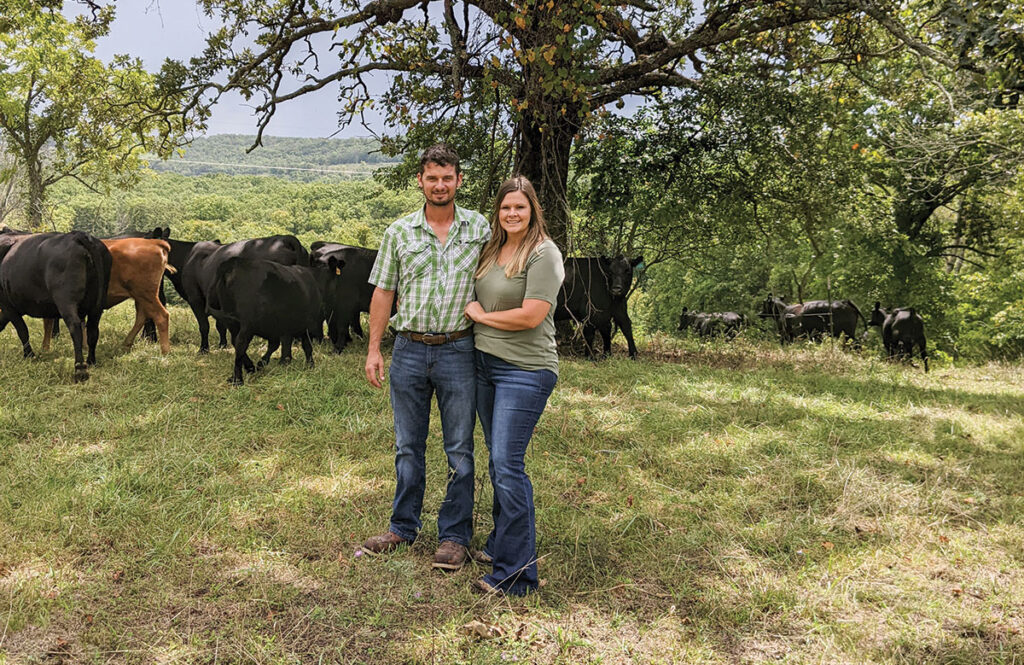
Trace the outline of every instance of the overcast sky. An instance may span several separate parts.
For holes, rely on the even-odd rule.
[[[198,9],[194,0],[133,0],[129,2],[117,2],[116,18],[109,35],[97,41],[97,56],[105,60],[118,53],[124,53],[141,58],[149,71],[157,71],[166,57],[185,61],[201,52],[205,43],[204,35],[216,24]],[[338,137],[366,136],[370,133],[360,125],[351,126],[337,134],[337,89],[325,88],[279,106],[265,134],[272,136],[327,137],[333,134]],[[251,107],[239,95],[224,96],[214,108],[207,134],[256,134],[256,120]]]

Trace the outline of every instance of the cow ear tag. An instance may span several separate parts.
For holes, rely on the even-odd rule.
[[[642,260],[636,267],[637,272],[638,271],[642,271],[644,270],[646,266],[644,262]]]
[[[335,268],[335,273],[340,276],[341,272],[341,269],[339,268]]]

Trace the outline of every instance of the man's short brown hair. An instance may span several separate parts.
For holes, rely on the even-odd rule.
[[[440,166],[454,166],[457,175],[461,172],[458,154],[450,147],[444,143],[438,143],[427,148],[421,156],[419,174],[423,173],[428,163],[434,163]]]

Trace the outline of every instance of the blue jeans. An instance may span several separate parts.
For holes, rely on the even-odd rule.
[[[390,392],[396,439],[396,488],[390,527],[391,532],[411,542],[415,540],[422,525],[420,518],[426,482],[426,445],[432,396],[436,393],[441,420],[445,452],[448,463],[448,480],[446,496],[438,512],[438,537],[441,542],[450,540],[468,547],[472,533],[472,515],[474,496],[474,463],[473,432],[475,424],[475,382],[474,341],[472,335],[445,344],[431,346],[400,336],[396,337],[390,365]]]
[[[482,351],[477,351],[477,408],[489,454],[489,471],[494,493],[492,511],[494,527],[488,537],[484,551],[493,558],[493,571],[482,579],[491,585],[513,595],[524,595],[538,587],[536,543],[536,525],[532,485],[525,469],[525,453],[534,430],[557,380],[556,374],[549,370],[527,371]]]

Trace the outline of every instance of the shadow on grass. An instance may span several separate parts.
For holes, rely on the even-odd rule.
[[[499,662],[504,649],[528,662],[631,662],[696,654],[695,661],[863,659],[849,613],[862,612],[867,625],[892,623],[874,642],[878,660],[995,662],[1021,639],[987,620],[952,622],[947,642],[919,628],[956,617],[946,589],[895,588],[901,595],[870,594],[856,582],[862,562],[921,550],[926,528],[952,540],[1014,526],[1019,507],[1023,399],[1018,395],[908,384],[889,373],[867,377],[783,364],[732,371],[714,367],[621,362],[567,364],[563,382],[538,428],[527,462],[536,492],[543,593],[525,600],[485,600],[468,591],[479,567],[445,575],[429,569],[446,472],[433,420],[423,534],[413,547],[379,560],[356,555],[360,541],[386,528],[394,483],[387,395],[364,387],[360,354],[332,357],[318,350],[318,369],[271,371],[242,389],[227,388],[228,353],[197,359],[191,345],[153,363],[144,347],[138,363],[101,340],[101,362],[90,385],[79,388],[33,381],[32,366],[11,368],[0,429],[0,527],[19,536],[0,545],[1,584],[13,589],[18,611],[3,650],[44,660],[61,647],[80,660],[283,661],[327,659],[372,662]],[[475,544],[490,527],[486,453],[480,441]],[[483,642],[460,635],[458,627],[473,618],[503,624],[507,637]],[[1018,601],[1013,590],[995,593],[980,612],[985,617]],[[978,556],[1000,557],[1004,545],[982,540]],[[0,339],[5,374],[13,345]],[[846,583],[854,602],[828,589]]]

